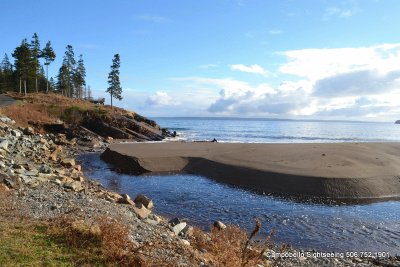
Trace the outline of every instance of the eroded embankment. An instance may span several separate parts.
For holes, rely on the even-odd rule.
[[[302,197],[309,197],[343,199],[367,199],[398,198],[400,194],[400,143],[358,143],[322,144],[252,144],[174,143],[155,143],[113,144],[101,155],[103,160],[112,164],[120,171],[138,174],[148,172],[183,172],[201,175],[214,179],[220,182],[247,188],[261,192]]]

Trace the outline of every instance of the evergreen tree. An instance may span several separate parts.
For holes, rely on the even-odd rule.
[[[21,45],[16,48],[15,49],[12,55],[15,59],[14,66],[15,64],[15,70],[19,78],[19,91],[21,94],[22,88],[22,81],[24,84],[24,91],[26,95],[27,89],[27,85],[26,87],[27,80],[31,78],[32,72],[32,67],[33,65],[31,51],[26,39],[22,39]]]
[[[65,54],[63,59],[63,63],[65,74],[67,79],[65,95],[71,97],[74,95],[74,78],[73,80],[76,62],[73,49],[71,45],[67,45]]]
[[[106,92],[110,93],[111,101],[111,108],[112,106],[112,99],[115,98],[119,100],[122,100],[122,95],[121,97],[122,91],[122,87],[121,89],[119,74],[120,74],[119,70],[120,66],[120,58],[119,54],[115,54],[113,59],[112,61],[111,70],[108,76],[108,82],[109,86],[106,91]]]
[[[76,97],[78,98],[82,98],[83,94],[83,88],[86,84],[85,80],[86,74],[86,70],[84,64],[83,57],[84,56],[80,55],[77,65],[77,67],[75,71],[74,72],[73,78],[74,82],[74,86],[76,91]]]
[[[90,84],[87,89],[87,97],[90,101],[92,98],[92,92]]]
[[[45,60],[45,61],[44,65],[46,66],[46,81],[47,79],[46,88],[46,92],[50,91],[49,90],[48,70],[49,65],[55,60],[56,56],[56,54],[55,54],[50,42],[49,40],[46,44],[46,45],[41,54],[41,58],[42,56]]]
[[[52,76],[49,81],[48,88],[49,90],[54,91],[56,89],[56,85],[54,80]]]
[[[61,94],[66,95],[68,94],[69,86],[69,75],[68,68],[67,66],[63,64],[60,68],[59,71],[57,78],[57,82],[56,86],[58,90]]]
[[[38,77],[40,65],[39,59],[41,55],[40,42],[37,33],[35,33],[33,34],[31,42],[30,47],[32,59],[32,67],[34,68],[35,76],[35,89],[37,93],[38,91]]]
[[[12,86],[13,67],[9,60],[8,56],[9,55],[5,54],[3,59],[0,64],[0,91],[3,92],[4,92],[10,89]]]

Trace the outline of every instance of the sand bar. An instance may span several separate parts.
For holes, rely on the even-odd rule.
[[[138,174],[152,172],[182,172],[203,175],[221,182],[247,188],[261,192],[304,197],[351,199],[376,198],[400,198],[400,143],[356,143],[292,144],[211,143],[207,142],[171,142],[169,143],[151,143],[111,144],[107,150],[102,154],[102,159],[113,164],[122,171]]]

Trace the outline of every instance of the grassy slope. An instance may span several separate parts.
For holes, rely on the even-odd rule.
[[[111,114],[111,111],[115,114],[120,115],[129,115],[134,116],[136,113],[128,111],[115,107],[111,110],[111,107],[107,106],[93,104],[84,100],[65,97],[59,94],[51,93],[46,94],[44,93],[32,93],[25,96],[14,93],[8,95],[18,100],[16,104],[3,108],[3,113],[16,121],[20,125],[29,126],[29,122],[48,123],[53,123],[60,119],[66,119],[65,117],[66,111],[72,109],[82,111],[92,111],[107,115]]]

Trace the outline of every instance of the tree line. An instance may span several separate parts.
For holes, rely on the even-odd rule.
[[[0,64],[0,93],[8,91],[16,91],[20,93],[39,92],[58,92],[68,97],[81,98],[92,98],[90,86],[86,86],[86,70],[82,54],[80,54],[77,61],[72,45],[67,45],[63,58],[62,63],[55,81],[53,77],[48,78],[48,69],[51,64],[56,58],[56,55],[49,40],[42,49],[38,34],[34,33],[29,43],[26,38],[22,40],[20,45],[14,49],[11,55],[14,59],[14,63],[12,64],[6,52]],[[116,53],[112,62],[111,70],[108,77],[109,86],[106,91],[110,94],[112,105],[112,98],[122,99],[121,95],[122,91],[119,78],[120,56]]]

